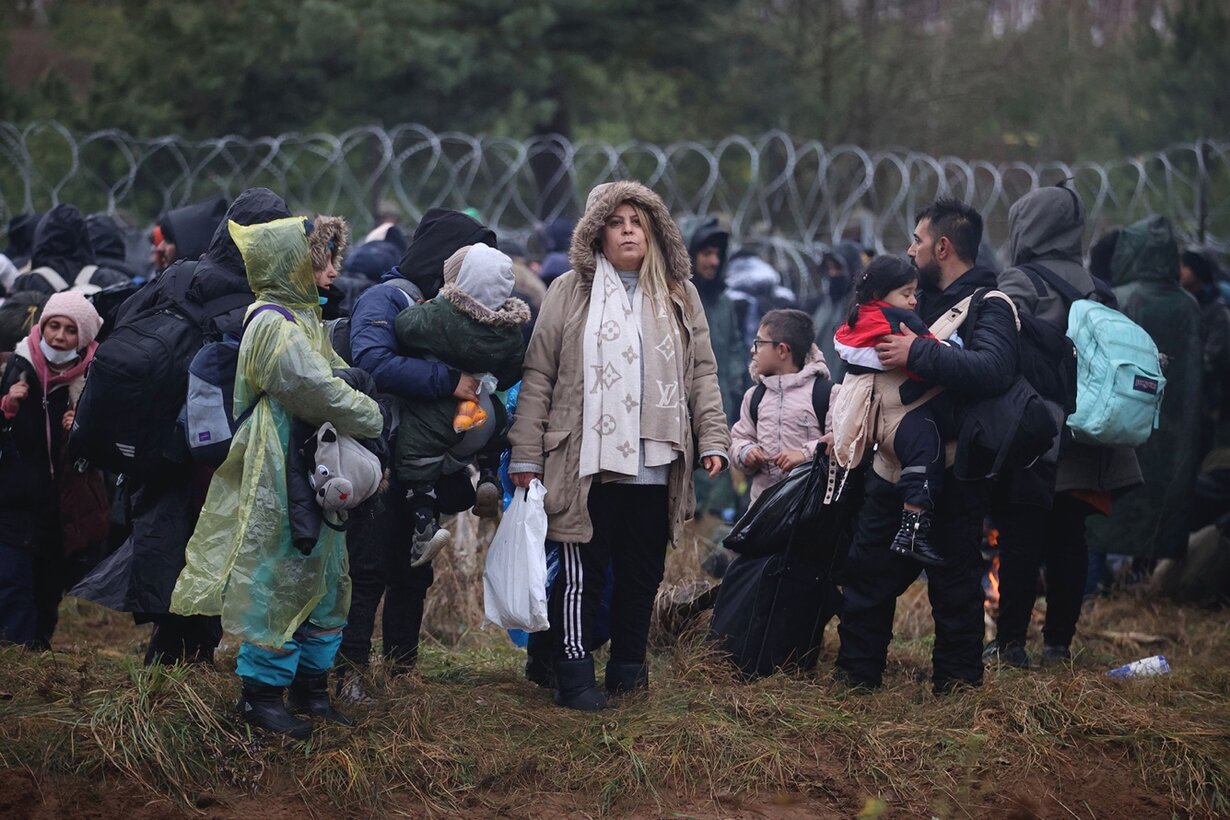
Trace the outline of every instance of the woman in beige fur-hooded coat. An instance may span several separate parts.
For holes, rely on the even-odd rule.
[[[559,704],[588,711],[604,707],[606,699],[595,684],[591,647],[593,622],[609,564],[615,576],[611,616],[611,655],[606,671],[606,689],[614,694],[646,685],[645,652],[652,604],[663,575],[667,544],[678,540],[695,507],[692,471],[702,465],[712,477],[725,468],[729,439],[705,313],[690,278],[691,262],[685,244],[662,199],[639,182],[623,181],[600,185],[589,194],[585,214],[574,231],[570,251],[571,269],[549,288],[528,348],[511,440],[510,474],[520,488],[541,477],[547,492],[548,538],[561,542],[561,574],[549,603]]]

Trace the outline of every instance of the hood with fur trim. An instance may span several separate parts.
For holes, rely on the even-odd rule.
[[[438,296],[453,305],[458,311],[481,324],[496,326],[514,326],[518,327],[528,324],[533,316],[527,303],[516,297],[509,298],[496,310],[491,310],[450,281],[442,287]]]
[[[691,259],[680,232],[663,200],[649,188],[638,182],[625,180],[598,185],[589,194],[585,213],[574,230],[569,255],[572,268],[585,283],[591,283],[596,270],[596,255],[601,243],[601,232],[607,218],[623,201],[638,205],[648,213],[653,224],[651,228],[663,254],[669,278],[682,282],[691,279]]]
[[[333,254],[335,268],[341,272],[343,265],[343,256],[348,245],[350,236],[349,226],[344,218],[339,216],[321,216],[316,217],[313,222],[313,230],[308,239],[314,272],[324,271],[330,255]]]

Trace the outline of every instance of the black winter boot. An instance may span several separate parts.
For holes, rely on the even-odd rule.
[[[607,706],[607,697],[596,685],[594,662],[592,656],[578,660],[558,660],[554,663],[557,688],[554,701],[557,705],[576,710],[590,712],[597,711]]]
[[[289,689],[287,708],[291,713],[317,716],[325,720],[345,726],[352,726],[354,721],[334,708],[330,700],[328,689],[327,672],[311,673],[299,671]]]
[[[643,663],[630,663],[608,662],[605,671],[605,685],[608,693],[614,695],[627,693],[648,688],[648,666]]]
[[[312,732],[312,726],[310,722],[292,716],[287,710],[283,697],[285,691],[284,687],[255,684],[244,682],[238,709],[244,721],[257,728],[302,740],[309,738]]]
[[[934,550],[929,541],[929,534],[932,516],[928,510],[914,511],[903,509],[901,526],[890,547],[891,552],[914,560],[928,566],[942,566],[946,561]]]
[[[553,647],[549,633],[545,632],[530,633],[526,646],[527,656],[525,671],[525,676],[527,680],[543,688],[552,689],[556,688],[553,659]]]

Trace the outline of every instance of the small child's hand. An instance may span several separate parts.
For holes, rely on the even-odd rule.
[[[743,462],[746,468],[751,471],[757,471],[768,462],[768,455],[759,447],[754,447],[743,456]]]
[[[62,427],[65,432],[70,432],[75,418],[75,408],[69,408],[64,414],[62,418]]]
[[[454,397],[461,400],[477,401],[479,382],[473,375],[466,373],[461,373],[458,384],[453,393]]]
[[[808,460],[806,456],[802,451],[784,451],[773,459],[773,463],[784,472],[788,472]]]

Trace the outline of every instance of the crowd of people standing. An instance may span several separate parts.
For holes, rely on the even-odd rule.
[[[311,734],[310,716],[349,724],[333,700],[370,701],[362,682],[382,601],[383,660],[395,673],[415,666],[433,558],[451,545],[447,515],[498,516],[505,486],[546,485],[547,539],[559,549],[560,574],[550,590],[550,632],[533,642],[529,678],[554,690],[556,704],[589,712],[648,685],[647,635],[669,548],[697,514],[733,521],[763,491],[822,456],[858,475],[859,515],[830,580],[838,626],[837,679],[853,687],[882,685],[897,598],[925,571],[935,627],[932,685],[937,695],[981,682],[985,662],[1029,667],[1028,625],[1040,587],[1047,597],[1042,663],[1071,660],[1083,600],[1117,571],[1182,560],[1191,530],[1228,521],[1228,470],[1201,463],[1225,439],[1230,333],[1227,281],[1210,252],[1181,248],[1170,222],[1157,215],[1102,236],[1084,257],[1085,215],[1080,197],[1065,184],[1031,191],[1010,208],[1007,267],[989,256],[978,210],[946,197],[922,209],[904,255],[878,254],[848,238],[820,257],[804,302],[749,248],[732,253],[732,238],[712,215],[674,219],[656,192],[623,180],[593,188],[578,221],[554,220],[534,238],[540,254],[484,225],[477,214],[432,208],[408,237],[392,214],[356,244],[340,216],[295,217],[278,193],[260,188],[166,212],[152,229],[147,260],[135,259],[116,220],[65,205],[11,220],[0,266],[0,342],[7,360],[0,386],[0,641],[48,650],[66,590],[153,624],[146,663],[212,662],[224,630],[238,637],[242,716],[255,726],[301,738]],[[1073,439],[1059,414],[1048,456],[987,470],[968,447],[970,426],[1029,373],[1025,332],[1036,320],[1067,331],[1072,292],[1113,305],[1153,337],[1166,377],[1157,430],[1138,448]],[[194,347],[230,341],[232,368],[223,379],[232,438],[215,462],[196,456],[208,439],[191,440],[195,397],[153,462],[122,473],[80,456],[106,395],[83,400],[92,371],[167,312],[189,316]],[[387,469],[370,498],[326,502],[325,483],[347,467],[324,454],[346,443]],[[984,647],[982,542],[988,525],[998,530],[1000,601],[997,639]],[[601,686],[593,652],[611,643]],[[503,401],[516,384],[515,410]]]

